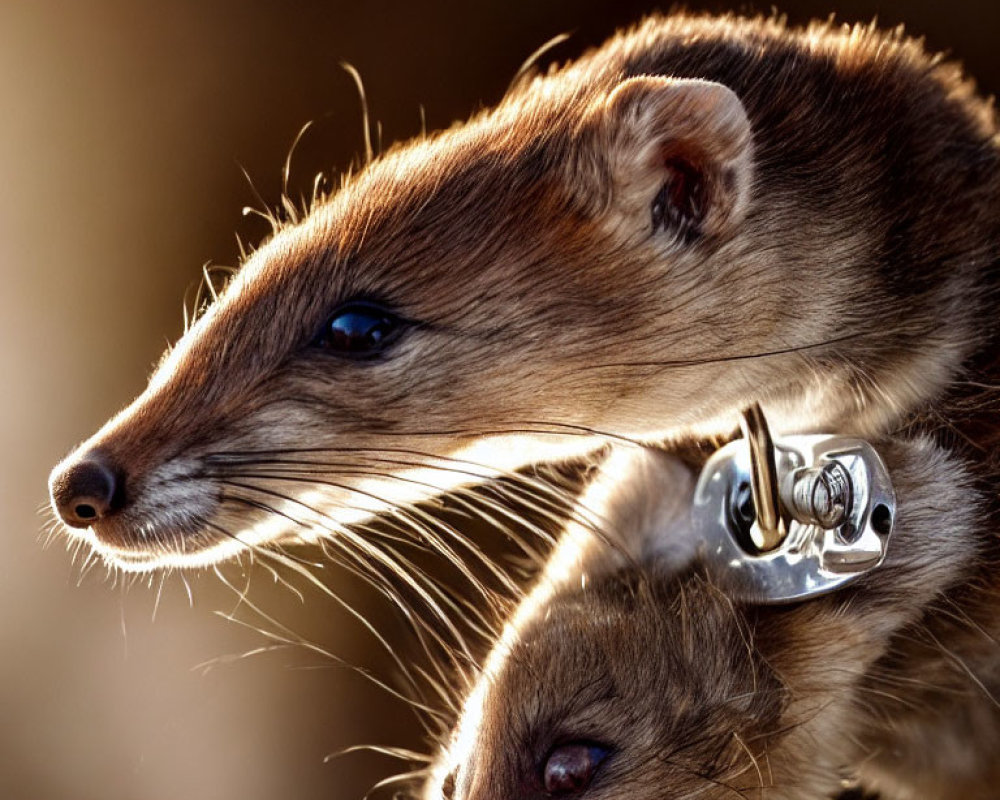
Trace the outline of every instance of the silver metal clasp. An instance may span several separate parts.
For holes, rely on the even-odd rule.
[[[693,520],[708,559],[723,566],[730,590],[741,597],[767,603],[789,602],[832,591],[880,565],[885,556],[896,513],[895,495],[885,465],[872,445],[860,439],[831,435],[800,435],[772,439],[763,411],[756,405],[742,414],[743,438],[723,447],[709,459],[702,471],[695,490]]]

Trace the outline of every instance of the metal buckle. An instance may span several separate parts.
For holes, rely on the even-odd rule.
[[[743,413],[743,437],[718,450],[704,466],[696,486],[692,511],[695,530],[707,559],[725,566],[725,574],[732,579],[729,589],[743,598],[765,603],[792,602],[832,591],[877,567],[884,560],[896,513],[895,496],[886,467],[873,447],[863,440],[833,435],[787,436],[773,442],[762,410],[756,405]]]

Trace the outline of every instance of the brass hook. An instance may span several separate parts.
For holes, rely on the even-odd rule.
[[[756,515],[756,530],[752,529],[750,533],[756,547],[761,551],[769,551],[778,547],[785,537],[786,531],[780,512],[779,488],[774,445],[765,416],[759,403],[755,403],[741,412],[740,427],[749,447],[750,459],[751,487]]]

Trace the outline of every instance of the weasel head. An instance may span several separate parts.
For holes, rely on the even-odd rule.
[[[769,413],[795,407],[801,420],[820,426],[839,409],[855,409],[856,392],[841,381],[848,369],[840,348],[813,347],[831,336],[831,277],[791,276],[761,255],[761,238],[749,235],[769,202],[755,196],[754,132],[740,99],[729,88],[708,81],[625,74],[613,47],[519,87],[496,108],[450,130],[398,147],[375,161],[254,253],[219,299],[169,352],[142,394],[54,470],[50,483],[53,505],[62,519],[113,563],[128,569],[207,564],[272,541],[321,537],[464,484],[486,481],[532,463],[590,452],[607,437],[659,438],[680,432],[730,431],[740,406],[762,399]],[[797,324],[779,323],[793,303]]]
[[[469,123],[388,152],[255,252],[215,303],[165,357],[142,394],[55,469],[49,482],[54,506],[63,520],[112,562],[128,569],[207,564],[278,538],[319,536],[459,485],[487,480],[533,462],[589,452],[602,442],[593,427],[615,434],[668,427],[696,406],[692,380],[677,383],[673,407],[656,408],[642,396],[650,381],[622,362],[639,356],[668,335],[657,298],[669,268],[651,262],[723,234],[743,214],[749,167],[749,134],[735,95],[714,83],[643,78],[584,91],[578,82],[546,80]],[[644,94],[658,95],[655,114],[675,113],[669,154],[642,140]],[[642,191],[651,194],[632,231],[622,224]],[[608,185],[604,171],[622,179]]]
[[[866,753],[858,733],[867,723],[863,685],[866,671],[884,654],[889,642],[884,629],[900,621],[883,606],[834,597],[788,607],[755,607],[732,602],[699,567],[670,578],[648,570],[628,570],[553,596],[516,631],[508,629],[490,655],[464,706],[451,738],[432,764],[422,797],[426,800],[499,800],[512,797],[658,800],[665,797],[724,798],[762,793],[776,798],[833,797],[842,787],[844,765]]]
[[[760,784],[754,764],[778,738],[788,700],[786,689],[760,652],[748,644],[753,638],[746,621],[719,592],[701,580],[683,579],[683,593],[632,576],[618,575],[557,596],[514,637],[508,637],[494,652],[467,703],[450,747],[435,766],[425,796],[428,800],[483,800],[508,797],[660,798],[664,796],[720,798],[755,790]]]
[[[920,679],[941,656],[925,653],[902,632],[938,613],[938,604],[955,586],[965,589],[994,532],[978,520],[980,496],[963,461],[926,438],[880,442],[898,494],[899,521],[885,562],[854,585],[801,603],[776,606],[733,600],[726,592],[725,566],[692,561],[684,566],[649,547],[624,568],[602,572],[610,557],[569,580],[550,581],[545,574],[511,616],[462,703],[457,725],[432,765],[423,796],[427,800],[498,800],[502,798],[727,798],[733,796],[792,798],[837,796],[848,764],[866,764],[877,751],[898,762],[909,727],[887,723],[899,707],[932,707]],[[906,693],[873,692],[872,685],[906,687],[908,681],[919,683],[920,701]],[[992,607],[992,590],[986,582],[975,589],[984,610]],[[677,480],[664,469],[661,494],[668,493]],[[995,660],[995,644],[984,638],[984,658]],[[951,696],[955,689],[943,680],[933,689]]]

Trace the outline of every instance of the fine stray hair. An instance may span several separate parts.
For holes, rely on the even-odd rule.
[[[276,541],[348,538],[374,515],[413,516],[413,503],[464,485],[502,478],[519,468],[624,440],[661,441],[730,433],[739,408],[759,400],[778,431],[876,432],[902,424],[928,405],[941,409],[945,392],[992,353],[996,330],[1000,168],[993,112],[954,65],[927,56],[916,41],[870,28],[787,30],[779,19],[655,17],[562,68],[519,80],[501,103],[464,124],[388,150],[257,249],[156,370],[146,390],[53,471],[53,506],[69,527],[108,562],[126,571],[210,564]]]
[[[517,535],[514,502],[570,524],[545,569],[544,616],[518,611],[495,652],[519,653],[524,641],[554,679],[569,680],[564,652],[578,619],[605,607],[610,640],[654,634],[682,651],[648,665],[657,681],[709,703],[708,686],[673,684],[677,670],[695,680],[725,679],[742,717],[708,763],[697,745],[635,781],[683,781],[673,769],[700,769],[697,797],[753,792],[776,797],[814,797],[846,770],[899,800],[912,796],[880,730],[928,771],[928,798],[955,789],[928,759],[927,719],[895,725],[913,703],[940,703],[940,691],[966,692],[953,681],[955,665],[992,697],[990,610],[996,588],[985,570],[996,545],[978,533],[997,521],[997,331],[1000,269],[1000,151],[994,111],[956,67],[900,33],[822,23],[790,30],[780,18],[654,16],[567,65],[519,74],[502,102],[464,123],[389,149],[325,195],[317,182],[312,202],[257,249],[160,364],[142,394],[52,471],[52,506],[74,535],[113,567],[128,571],[209,565],[244,553],[282,560],[282,543],[311,540],[391,594],[383,573],[402,583],[437,620],[417,632],[445,651],[462,638],[449,620],[470,615],[404,557],[393,536],[424,542],[460,570],[469,556],[490,568],[474,543],[418,503],[443,494]],[[628,497],[627,515],[638,515],[684,479],[644,480],[645,442],[703,455],[713,437],[731,436],[738,409],[759,401],[777,430],[891,435],[901,493],[900,541],[939,543],[933,559],[895,547],[890,566],[848,593],[786,610],[729,606],[683,534],[663,540],[615,518],[613,497]],[[446,775],[461,798],[504,796],[480,760],[525,758],[519,750],[492,749],[468,711],[496,686],[481,678],[466,701],[459,733],[486,745],[473,756],[448,745],[427,794],[445,793]],[[569,489],[515,471],[605,447],[613,453],[578,505]],[[858,658],[819,686],[807,665],[836,663],[821,627],[842,633]],[[784,767],[758,749],[786,723]],[[969,798],[988,783],[983,758],[970,756]],[[574,580],[593,575],[592,589],[572,592],[551,578],[563,566]],[[622,643],[610,672],[625,677],[641,666]],[[984,717],[982,743],[994,742],[990,709],[961,706]],[[880,691],[903,702],[862,709]],[[527,660],[494,656],[498,674]],[[816,701],[830,697],[810,718],[796,698]],[[653,550],[629,552],[630,529]],[[740,752],[754,769],[726,772]],[[908,658],[929,667],[925,676],[905,672]],[[371,526],[374,517],[390,522],[393,537]],[[514,796],[534,796],[536,785],[519,783]],[[637,734],[663,731],[636,717]],[[703,628],[675,630],[704,613]],[[488,589],[469,571],[469,584],[486,597]],[[719,646],[692,642],[718,632]],[[837,740],[825,752],[817,730]],[[475,500],[468,486],[491,486]]]

